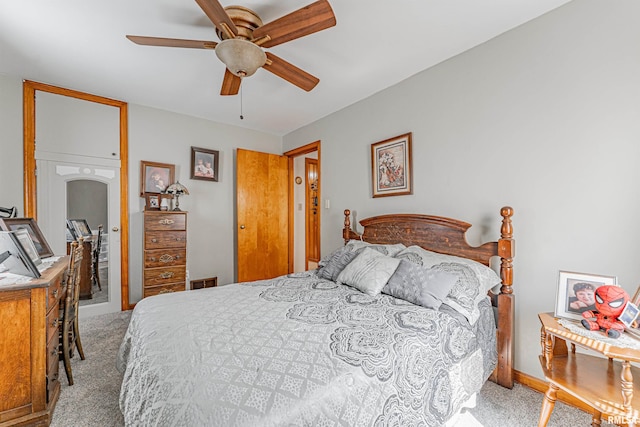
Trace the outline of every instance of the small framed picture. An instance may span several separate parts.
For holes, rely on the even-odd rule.
[[[583,318],[581,313],[590,310],[596,310],[595,305],[595,290],[599,287],[605,285],[613,285],[618,286],[617,281],[617,277],[564,271],[560,271],[558,283],[556,302],[555,316],[580,320]]]
[[[156,194],[149,193],[145,194],[145,210],[153,211],[154,210],[160,210],[160,194]]]
[[[40,257],[43,258],[54,256],[53,252],[34,218],[0,218],[0,229],[6,231],[10,231],[22,229],[26,229],[31,237]]]
[[[219,157],[219,151],[208,149],[195,147],[191,147],[191,179],[204,180],[218,182]]]
[[[71,235],[74,235],[76,240],[79,237],[87,238],[92,236],[92,232],[90,228],[86,219],[67,219],[68,223],[75,232]]]
[[[175,169],[175,165],[169,164],[146,161],[141,161],[141,187],[140,196],[145,198],[145,194],[150,193],[158,194],[164,192],[170,184],[174,183]]]
[[[159,194],[159,210],[166,211],[170,210],[173,198],[173,194]]]
[[[629,300],[625,305],[623,312],[618,316],[618,320],[619,320],[624,324],[626,328],[630,328],[634,325],[635,321],[638,316],[639,312],[638,307]]]
[[[412,137],[412,133],[408,133],[379,142],[371,145],[372,179],[373,197],[395,196],[412,194],[413,190],[412,185],[412,150],[411,145]]]

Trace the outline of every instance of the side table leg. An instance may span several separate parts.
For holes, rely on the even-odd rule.
[[[593,415],[592,420],[591,426],[594,427],[600,427],[601,425],[601,419],[602,415],[601,412],[597,411],[595,411]]]
[[[558,387],[551,383],[550,382],[547,392],[545,393],[543,402],[538,423],[538,427],[546,427],[556,402]]]

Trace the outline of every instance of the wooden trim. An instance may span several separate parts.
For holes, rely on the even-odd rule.
[[[533,377],[520,371],[514,370],[514,380],[522,385],[535,391],[541,393],[540,406],[542,406],[542,402],[549,385],[546,381]],[[581,410],[589,414],[593,414],[594,408],[591,407],[567,393],[561,390],[557,390],[557,400],[563,403]]]
[[[294,184],[293,180],[294,174],[294,157],[288,156],[288,232],[288,273],[293,273],[294,269],[294,212],[295,208],[294,203]]]
[[[293,272],[294,227],[293,220],[294,216],[293,183],[294,172],[293,161],[294,158],[308,153],[317,152],[318,170],[318,197],[319,201],[318,214],[318,222],[320,225],[320,231],[318,239],[318,244],[321,248],[322,213],[321,172],[321,141],[319,140],[288,151],[283,154],[289,158],[289,180],[290,184],[289,199],[289,222],[288,226],[289,238],[289,273]]]
[[[24,188],[24,207],[25,217],[31,217],[37,220],[37,187],[35,154],[36,110],[35,91],[37,90],[119,108],[120,112],[119,134],[120,138],[120,222],[121,244],[121,310],[130,310],[129,297],[129,239],[128,178],[128,104],[125,102],[73,90],[27,80],[23,80],[23,134]]]

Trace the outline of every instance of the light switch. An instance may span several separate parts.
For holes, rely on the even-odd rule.
[[[330,209],[330,201],[329,199],[325,199],[325,209]]]
[[[299,203],[298,206],[298,210],[301,211],[303,210],[302,203]]]

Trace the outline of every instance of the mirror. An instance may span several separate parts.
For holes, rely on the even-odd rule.
[[[66,205],[66,219],[74,223],[83,223],[83,219],[88,225],[92,235],[89,240],[85,239],[85,248],[83,256],[80,290],[80,306],[109,302],[108,245],[108,235],[105,231],[109,228],[108,217],[108,185],[103,182],[87,179],[68,180],[66,191],[67,196]],[[103,231],[98,239],[99,228],[101,224]],[[67,249],[70,244],[70,235],[67,237]],[[98,249],[98,240],[100,240],[100,244]]]

